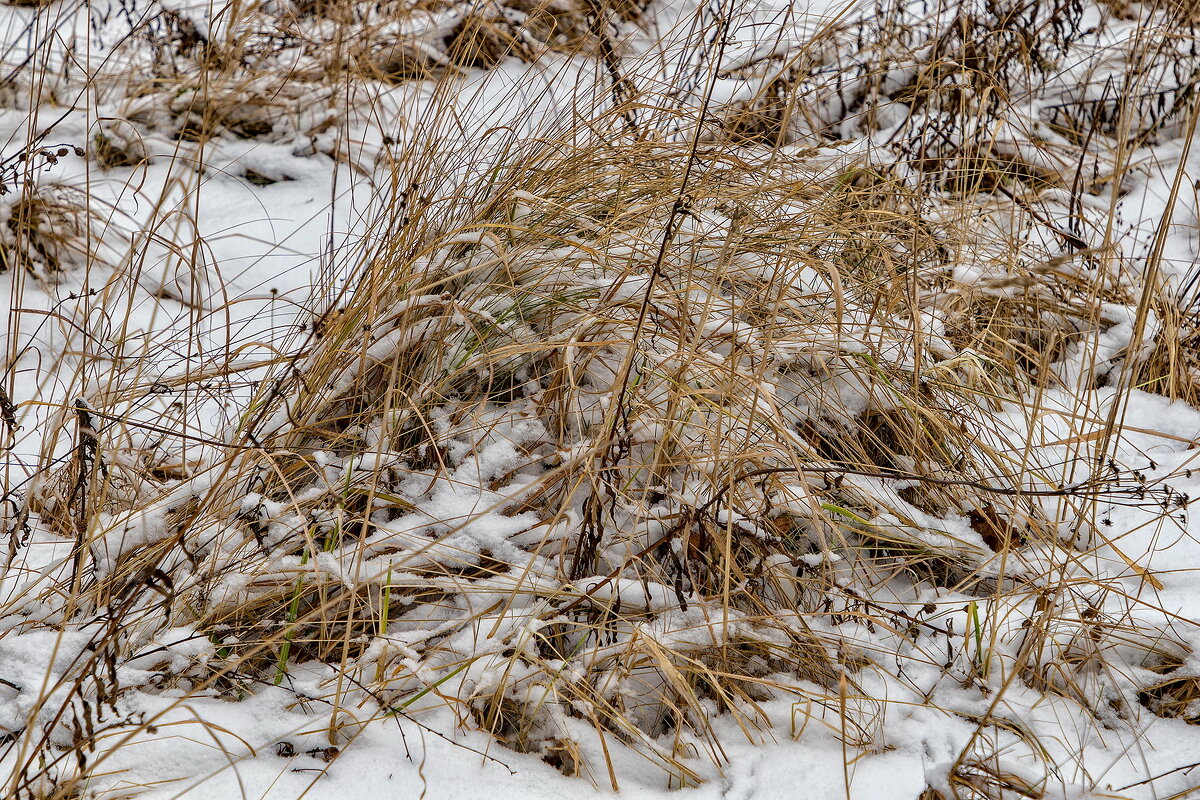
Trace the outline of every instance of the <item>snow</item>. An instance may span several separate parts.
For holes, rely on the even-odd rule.
[[[413,689],[445,680],[406,709],[360,691],[350,704],[332,704],[343,676],[320,663],[295,665],[280,686],[241,676],[240,703],[191,685],[222,644],[166,620],[122,633],[143,645],[119,666],[125,693],[106,710],[67,700],[71,669],[93,657],[107,619],[99,608],[74,627],[51,587],[72,573],[73,543],[34,524],[0,577],[0,733],[21,744],[0,752],[0,776],[21,769],[29,732],[66,707],[97,725],[88,790],[100,797],[190,798],[413,797],[569,798],[620,793],[639,798],[917,798],[928,785],[951,795],[945,777],[966,753],[1004,752],[1006,768],[1053,797],[1170,797],[1192,790],[1198,728],[1133,705],[1116,713],[1108,703],[1146,675],[1136,656],[1107,643],[1115,669],[1083,678],[1098,725],[1068,698],[1033,690],[1014,677],[1026,619],[1037,609],[1036,592],[983,600],[961,592],[873,598],[888,609],[934,608],[921,622],[963,631],[976,613],[991,637],[986,656],[969,639],[900,630],[865,633],[837,623],[837,632],[869,653],[883,642],[896,648],[896,669],[870,666],[839,686],[842,696],[783,674],[767,698],[730,714],[709,700],[700,710],[724,749],[713,765],[699,736],[645,736],[650,757],[607,737],[584,713],[554,717],[547,739],[576,742],[583,776],[569,779],[538,754],[506,749],[446,698],[482,695],[543,627],[542,608],[513,603],[518,573],[544,593],[565,592],[536,542],[563,537],[520,502],[537,486],[543,459],[567,464],[591,450],[587,439],[558,454],[538,449],[547,432],[539,422],[482,407],[465,422],[448,409],[430,422],[452,470],[412,470],[403,487],[404,514],[382,520],[351,562],[332,548],[307,560],[281,556],[270,566],[290,580],[318,573],[355,588],[389,575],[394,586],[425,579],[413,571],[429,564],[473,566],[495,558],[513,569],[475,582],[463,604],[482,615],[462,630],[447,609],[428,606],[429,628],[402,621],[371,643],[376,665],[404,671]],[[105,171],[71,154],[38,168],[33,185],[86,210],[93,257],[108,271],[36,267],[0,275],[0,300],[11,309],[4,342],[21,428],[7,456],[8,485],[24,486],[42,455],[64,457],[75,417],[57,410],[92,392],[124,397],[118,414],[129,453],[153,450],[184,477],[153,505],[105,511],[88,550],[101,577],[131,553],[174,537],[168,518],[188,503],[201,502],[219,476],[203,470],[250,414],[270,354],[299,352],[318,315],[337,307],[355,272],[355,243],[375,237],[388,177],[416,133],[441,132],[446,185],[422,189],[453,219],[456,187],[486,176],[501,155],[602,94],[605,76],[592,60],[554,56],[530,67],[514,60],[458,78],[455,113],[433,114],[444,99],[422,82],[366,86],[351,108],[313,90],[271,120],[272,134],[253,139],[225,133],[202,148],[167,129],[199,90],[191,87],[172,98],[126,96],[102,55],[123,25],[119,3],[90,4],[106,21],[92,30],[81,5],[59,1],[42,10],[0,5],[3,75],[32,42],[57,38],[49,61],[61,67],[72,42],[94,42],[84,64],[106,78],[84,98],[67,78],[52,79],[39,109],[17,90],[0,114],[0,157],[7,158],[61,114],[47,141],[88,144],[100,132],[142,162]],[[1002,565],[963,515],[929,513],[905,502],[898,482],[851,475],[846,482],[905,509],[907,519],[880,514],[871,524],[902,542],[951,550],[985,576],[1044,575],[1102,590],[1061,601],[1092,609],[1114,631],[1135,618],[1200,648],[1200,523],[1187,504],[1200,496],[1200,410],[1140,390],[1088,385],[1094,363],[1112,375],[1152,344],[1163,322],[1151,313],[1137,342],[1135,308],[1112,302],[1100,309],[1104,331],[1050,365],[1062,386],[1044,391],[1036,417],[1023,407],[1001,406],[979,438],[1016,459],[1031,448],[1049,469],[1028,490],[1046,492],[1117,472],[1091,519],[1053,498],[1038,507],[1063,523],[1059,535],[1089,544],[1073,564],[1048,542]],[[847,297],[838,339],[782,347],[772,357],[797,367],[774,383],[786,419],[840,421],[900,407],[900,399],[865,388],[839,358],[854,353],[900,369],[929,358],[929,374],[985,376],[982,355],[955,351],[946,337],[947,313],[921,316],[921,341],[875,341],[874,311]],[[1195,282],[1199,201],[1192,190],[1168,200],[1177,171],[1186,187],[1200,179],[1200,153],[1184,155],[1182,122],[1171,120],[1135,157],[1134,180],[1124,197],[1092,196],[1086,209],[1057,208],[1064,227],[1084,218],[1092,233],[1108,215],[1131,282],[1144,268],[1161,231],[1163,282],[1176,293]],[[651,663],[657,651],[735,640],[751,623],[676,587],[608,576],[604,561],[569,590],[592,603],[656,616],[620,632],[646,651],[646,674],[610,676],[645,688],[647,717],[655,713],[652,689],[669,680]],[[761,64],[849,11],[842,3],[740,5],[710,95],[717,105],[749,101],[776,76]],[[712,46],[684,48],[713,4],[659,2],[649,32],[630,36],[629,68],[667,104],[692,106],[715,58]],[[878,106],[872,127],[847,115],[860,80],[823,95],[832,67],[855,54],[834,53],[813,72],[814,114],[792,121],[798,138],[822,129],[852,141],[828,147],[822,158],[846,164],[913,124],[911,108],[897,100]],[[715,373],[764,344],[719,301],[694,320]],[[421,328],[377,330],[331,384],[334,392],[423,338]],[[305,518],[248,489],[240,508],[264,523],[263,546],[337,520]],[[162,2],[205,37],[228,38],[232,3]],[[617,301],[640,301],[653,288],[650,274],[631,274],[614,286],[599,265],[580,255],[579,278]],[[349,465],[315,454],[330,487],[354,474],[409,468],[382,445]],[[1017,296],[1003,262],[956,263],[952,278],[1003,298]],[[702,244],[728,235],[731,218],[703,208],[676,229],[679,239]],[[1100,438],[1115,402],[1125,403],[1108,465],[1080,465],[1079,453]],[[1090,101],[1118,66],[1087,61],[1056,76],[1063,93],[1080,74]],[[1082,257],[1054,263],[1061,247],[1031,240],[1026,258],[1069,274],[1085,274]],[[451,245],[475,244],[501,258],[501,245],[486,233],[465,230],[422,257],[449,260]],[[831,549],[803,556],[803,567],[850,578],[858,567]],[[442,672],[404,653],[436,630],[447,637]],[[204,370],[237,375],[199,396],[179,393],[172,383]],[[815,505],[808,483],[788,484],[777,507],[806,515]],[[233,600],[270,575],[237,573],[211,594]],[[666,528],[649,510],[644,525],[615,546],[638,550]],[[841,290],[807,265],[793,279],[817,297]],[[521,684],[531,703],[561,691],[532,668]],[[1133,47],[1137,26],[1117,21],[1105,34],[1114,53]],[[456,307],[458,324],[501,318],[507,307]],[[235,562],[250,545],[207,530],[221,556]],[[616,364],[599,356],[584,367],[599,387],[613,381]],[[456,302],[447,293],[413,297],[393,314]],[[665,427],[642,421],[633,427],[633,444],[658,442]],[[1085,636],[1078,620],[1050,638],[1064,652]],[[579,410],[580,429],[604,419],[606,396]],[[906,66],[889,63],[883,83],[894,91],[907,82]],[[1031,129],[1051,102],[1079,100],[1064,96],[1030,100]],[[1029,134],[1016,126],[999,137],[1019,151]],[[609,259],[631,258],[644,243],[610,247]],[[163,444],[162,429],[189,432],[182,445]],[[798,566],[778,559],[764,562],[767,575]],[[717,523],[751,529],[751,522],[726,514]],[[614,658],[615,646],[594,650],[595,664]],[[291,424],[284,408],[264,430]],[[663,769],[677,756],[694,774]],[[443,30],[444,18],[406,22]],[[691,137],[682,122],[663,139]],[[63,762],[46,773],[66,775],[75,765]],[[666,350],[652,368],[674,368]],[[1196,673],[1194,656],[1175,677]]]

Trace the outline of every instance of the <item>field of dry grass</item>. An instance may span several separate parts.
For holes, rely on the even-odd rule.
[[[738,772],[755,747],[787,747],[792,759],[833,758],[838,797],[917,798],[1191,797],[1200,708],[1200,531],[1189,506],[1200,492],[1200,155],[1193,154],[1200,64],[1192,5],[1029,0],[810,5],[678,0],[5,1],[0,6],[0,275],[10,307],[0,414],[6,433],[0,609],[0,779],[11,798],[227,796],[222,774],[252,795],[255,777],[309,764],[312,784],[280,783],[272,797],[353,793],[327,777],[383,728],[451,741],[462,763],[544,764],[561,774],[523,779],[562,792],[692,790],[791,798],[792,776]],[[302,720],[290,738],[240,712]],[[870,783],[873,758],[917,775]],[[187,748],[221,753],[215,767]]]

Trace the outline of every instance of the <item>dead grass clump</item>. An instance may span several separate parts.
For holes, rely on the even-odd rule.
[[[102,226],[98,212],[89,211],[87,197],[72,186],[47,184],[23,193],[17,201],[7,208],[0,234],[0,250],[3,254],[5,269],[21,269],[47,285],[55,285],[63,274],[81,269],[96,259],[99,243],[93,237]],[[68,148],[59,148],[64,156],[70,152]]]
[[[762,145],[771,146],[785,140],[786,120],[789,110],[786,81],[776,80],[771,83],[758,99],[752,102],[738,104],[731,109],[723,123],[723,133],[733,143],[740,145]]]
[[[444,41],[444,45],[448,60],[457,66],[492,69],[508,58],[515,58],[531,63],[537,60],[537,52],[534,46],[525,36],[517,23],[499,7],[488,11],[468,13],[454,24]]]
[[[1064,222],[1042,210],[1067,187],[1061,154],[1087,151],[1083,140],[1014,142],[1010,103],[1029,71],[1048,73],[1076,31],[1079,9],[1034,3],[904,13],[899,29],[862,19],[827,36],[869,35],[854,66],[816,45],[806,56],[849,80],[797,67],[751,103],[731,103],[730,142],[698,129],[690,141],[592,128],[518,144],[460,184],[428,165],[423,141],[379,153],[393,186],[344,291],[323,287],[303,331],[263,363],[219,439],[162,415],[138,446],[121,426],[147,377],[114,355],[108,381],[61,417],[76,433],[66,457],[28,489],[28,509],[73,544],[67,578],[46,591],[71,598],[62,619],[104,612],[107,624],[82,675],[111,700],[124,651],[167,626],[185,626],[212,644],[212,656],[179,669],[179,687],[241,699],[255,684],[289,685],[304,662],[330,666],[320,700],[389,718],[449,706],[460,722],[572,775],[605,776],[582,742],[595,732],[616,785],[607,743],[636,750],[684,785],[703,779],[696,757],[725,762],[718,726],[733,723],[749,741],[765,740],[770,704],[790,700],[852,750],[887,751],[891,686],[922,711],[970,721],[978,730],[929,797],[1043,797],[1053,767],[1034,735],[1016,721],[957,710],[1018,687],[1060,696],[1103,725],[1127,720],[1134,696],[1155,713],[1193,719],[1196,688],[1165,655],[1176,642],[1104,597],[1118,579],[1162,585],[1091,524],[1099,501],[1157,504],[1153,486],[1129,482],[1098,438],[1082,396],[1125,379],[1186,395],[1192,359],[1169,335],[1187,327],[1169,316],[1149,354],[1117,333],[1138,310],[1118,252],[1088,245],[1093,216]],[[200,158],[211,139],[318,138],[336,123],[313,102],[318,72],[405,82],[589,45],[612,57],[609,23],[637,21],[637,5],[487,4],[463,8],[304,3],[287,20],[290,46],[255,50],[252,32],[216,44],[164,20],[172,54],[125,115]],[[5,223],[23,267],[48,274],[96,254],[73,243],[97,236],[45,187],[25,193]],[[854,135],[860,123],[883,136],[886,157],[774,146],[797,138]],[[106,121],[94,146],[107,169],[138,165],[146,153]],[[290,82],[253,78],[254,59],[293,47],[312,74]],[[188,370],[169,390],[204,394],[229,374]],[[1053,445],[1032,433],[1049,416],[1067,429]],[[239,174],[259,184],[276,178],[246,166]],[[1116,675],[1097,704],[1098,675]]]
[[[1007,770],[994,762],[980,761],[969,761],[958,765],[951,774],[949,782],[952,797],[956,800],[998,800],[1002,798],[1028,798],[1032,800],[1040,800],[1046,796],[1044,788],[1040,781],[1035,781],[1017,772]],[[936,792],[933,797],[939,796]]]
[[[203,142],[227,132],[240,139],[282,140],[308,132],[295,129],[295,122],[314,119],[327,92],[297,79],[282,85],[275,85],[248,77],[239,77],[226,82],[174,83],[164,87],[158,82],[148,85],[127,104],[126,113],[128,119],[144,129],[159,131],[184,142]],[[114,121],[101,127],[105,141],[104,152],[124,163],[113,166],[128,165],[146,148],[129,134],[129,125]]]
[[[400,83],[413,80],[426,80],[443,76],[450,62],[441,49],[425,44],[415,38],[409,42],[402,39],[393,41],[379,40],[360,47],[356,52],[354,59],[358,70],[366,76],[390,83]]]
[[[678,774],[689,769],[660,739],[700,741],[720,761],[708,718],[713,711],[732,714],[750,737],[765,723],[757,704],[795,691],[839,717],[855,746],[878,747],[877,709],[845,710],[841,696],[872,668],[873,654],[843,640],[839,625],[873,631],[921,629],[916,617],[891,616],[871,599],[875,587],[899,575],[979,595],[1004,589],[991,560],[1024,544],[1027,529],[1046,524],[1031,510],[986,487],[1020,486],[1027,479],[987,444],[979,381],[955,377],[963,355],[917,321],[944,285],[941,242],[900,191],[854,202],[843,172],[797,158],[760,162],[651,142],[529,157],[503,173],[474,215],[422,237],[390,236],[309,344],[302,366],[270,379],[239,427],[250,447],[209,468],[221,477],[112,517],[111,530],[192,496],[185,533],[134,539],[104,551],[97,603],[151,568],[174,574],[174,615],[217,637],[239,671],[279,682],[298,659],[340,663],[374,697],[393,707],[461,698],[475,723],[513,746],[577,769],[562,748],[579,717]],[[802,614],[830,618],[815,628]]]
[[[1193,661],[1193,653],[1185,646],[1178,644],[1149,655],[1141,666],[1146,670],[1137,694],[1138,702],[1156,716],[1171,719],[1181,719],[1191,724],[1200,724],[1200,677],[1190,665]]]
[[[332,15],[343,29],[351,54],[346,63],[362,76],[391,83],[440,78],[468,68],[493,69],[510,58],[534,64],[550,53],[598,56],[616,58],[618,26],[638,21],[642,10],[640,4],[623,2],[593,2],[589,0],[519,0],[461,5],[443,3],[380,9],[376,15]],[[328,48],[317,48],[329,55]]]
[[[1149,353],[1139,362],[1133,385],[1141,389],[1195,405],[1200,404],[1200,330],[1195,313],[1189,317],[1172,304],[1164,304],[1155,311],[1159,326]]]
[[[1080,327],[1078,309],[1060,302],[1042,289],[1051,282],[1031,276],[1028,281],[1022,281],[1019,275],[996,280],[996,292],[977,286],[965,290],[951,301],[955,310],[962,309],[959,313],[952,313],[946,332],[947,339],[963,351],[976,354],[972,368],[977,373],[981,392],[995,391],[994,386],[1009,391],[1017,390],[1016,382],[1026,375],[1036,381],[1056,381],[1051,366],[1064,358],[1071,343],[1079,339]],[[1027,322],[1031,317],[1039,320],[1040,325],[1032,326]]]
[[[1200,676],[1173,676],[1152,683],[1139,691],[1138,699],[1141,704],[1157,716],[1172,719],[1181,719],[1191,724],[1200,724]]]

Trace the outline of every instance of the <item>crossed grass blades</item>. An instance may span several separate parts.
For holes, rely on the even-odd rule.
[[[297,3],[294,12],[216,44],[167,14],[144,26],[157,74],[133,95],[127,120],[172,140],[193,169],[210,140],[322,134],[291,110],[303,95],[246,73],[285,41],[309,54],[298,80],[336,93],[337,81],[434,81],[447,93],[463,72],[567,50],[608,63],[613,91],[588,125],[510,147],[483,179],[460,185],[437,171],[437,137],[380,156],[389,196],[345,293],[317,292],[305,330],[272,362],[227,438],[199,463],[137,448],[132,403],[160,384],[106,362],[103,389],[62,411],[61,426],[75,436],[65,458],[50,459],[8,519],[14,556],[32,520],[74,544],[64,575],[10,605],[39,624],[80,629],[89,639],[27,729],[7,742],[21,754],[14,792],[73,797],[127,732],[154,723],[122,714],[119,673],[165,628],[185,626],[212,646],[186,664],[163,656],[156,687],[239,699],[314,660],[335,667],[326,689],[331,747],[345,745],[365,721],[448,704],[466,725],[571,774],[619,787],[608,748],[629,748],[659,765],[677,787],[701,781],[695,756],[725,760],[711,717],[727,713],[751,740],[768,736],[765,703],[785,697],[801,710],[794,733],[824,724],[851,749],[885,750],[887,705],[873,689],[898,671],[936,668],[949,683],[998,699],[1015,685],[1063,697],[1100,728],[1127,725],[1140,704],[1157,715],[1195,718],[1186,635],[1118,603],[1095,601],[1117,586],[1088,566],[1098,558],[1153,587],[1157,579],[1106,541],[1097,503],[1161,506],[1163,525],[1187,507],[1162,478],[1104,463],[1103,420],[1076,413],[1068,458],[1031,446],[1022,426],[996,426],[998,409],[1030,422],[1048,411],[1042,397],[1067,385],[1060,364],[1080,354],[1091,385],[1142,386],[1195,401],[1194,322],[1158,287],[1136,294],[1111,251],[1080,246],[1042,216],[1028,194],[1071,184],[1039,153],[964,150],[990,122],[965,115],[970,100],[916,80],[904,96],[932,110],[896,137],[890,156],[853,158],[785,144],[829,138],[801,69],[769,83],[768,104],[694,111],[676,127],[697,133],[679,142],[637,128],[635,79],[617,69],[612,23],[638,20],[634,6],[443,7],[365,14],[358,3]],[[1040,797],[1054,768],[1036,734],[992,712],[931,797]],[[6,265],[50,285],[61,270],[99,268],[87,216],[53,224],[72,207],[45,187],[24,189],[6,239]],[[996,53],[975,54],[983,65],[1015,58],[1042,29],[1059,49],[1076,8],[1032,10],[994,21]],[[1079,163],[1121,165],[1120,110],[1053,120]],[[1135,305],[1165,321],[1151,348],[1087,360],[1106,325],[1105,303]],[[133,169],[148,156],[138,136],[118,123],[100,128],[91,153],[105,171]],[[951,267],[982,253],[1016,254],[993,283],[957,281]],[[1192,85],[1182,78],[1169,107],[1132,137],[1145,143],[1186,108]],[[186,399],[236,375],[216,366],[166,387]],[[1013,217],[1048,234],[1040,255],[997,219]],[[938,28],[885,29],[887,42],[932,38]],[[1044,774],[1010,764],[1015,748],[1032,757]],[[962,60],[935,51],[944,73]],[[952,600],[926,602],[930,586]],[[985,113],[1009,119],[998,100]]]

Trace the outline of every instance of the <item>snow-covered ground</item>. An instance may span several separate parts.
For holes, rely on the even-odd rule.
[[[1200,493],[1200,410],[1134,384],[1126,354],[1150,352],[1170,319],[1136,302],[1146,281],[1186,325],[1197,325],[1200,154],[1187,148],[1195,128],[1196,32],[1134,8],[1071,4],[1073,31],[1046,33],[1059,17],[1037,3],[1017,7],[1051,44],[953,68],[994,72],[1004,110],[974,115],[980,94],[952,97],[952,75],[927,99],[904,87],[964,26],[955,11],[970,7],[982,43],[990,10],[968,6],[657,2],[611,27],[625,88],[600,56],[539,49],[532,4],[477,4],[522,29],[537,57],[457,66],[450,41],[462,4],[408,4],[392,15],[358,2],[349,24],[303,11],[304,3],[58,1],[0,5],[0,290],[9,306],[4,387],[16,408],[5,462],[6,557],[0,579],[0,777],[13,796],[50,797],[77,774],[72,791],[103,798],[346,797],[575,797],[619,791],[634,797],[908,799],[926,796],[1179,798],[1199,789],[1200,711],[1160,717],[1140,690],[1200,676],[1200,522],[1188,506]],[[285,676],[239,674],[237,688],[191,690],[224,646],[189,620],[130,628],[121,658],[102,664],[121,600],[80,613],[65,596],[78,549],[55,517],[74,514],[70,497],[23,514],[53,468],[72,463],[89,428],[104,431],[108,469],[159,469],[159,484],[129,487],[134,503],[102,515],[109,539],[88,543],[100,579],[130,550],[167,538],[163,515],[204,490],[284,360],[313,347],[313,326],[357,289],[366,264],[385,248],[398,195],[413,180],[452,231],[468,189],[487,184],[521,148],[602,117],[621,91],[644,100],[623,114],[663,143],[717,142],[721,117],[750,109],[784,139],[776,149],[826,175],[868,164],[892,164],[899,186],[923,187],[923,157],[967,160],[975,141],[1044,187],[1022,207],[1020,183],[1001,181],[989,200],[922,209],[978,239],[945,239],[946,279],[999,299],[1019,296],[1023,271],[1132,298],[1079,309],[1078,336],[1046,360],[1057,381],[1031,397],[996,399],[975,438],[1026,469],[1020,473],[1058,540],[994,552],[970,517],[909,503],[902,480],[846,475],[846,485],[907,514],[869,520],[906,542],[961,550],[996,591],[940,586],[902,576],[845,618],[791,612],[796,624],[859,648],[870,665],[831,686],[815,676],[764,670],[762,695],[732,711],[707,698],[698,706],[706,732],[647,733],[635,747],[583,712],[559,716],[531,753],[501,745],[458,701],[483,695],[547,621],[526,607],[480,616],[446,642],[475,656],[463,669],[416,655],[429,631],[400,619],[361,658],[403,660],[418,688],[387,702],[350,690],[345,665],[293,664]],[[379,538],[430,540],[419,554],[433,561],[455,547],[519,556],[539,518],[510,508],[537,476],[521,465],[546,430],[490,410],[500,422],[481,435],[447,416],[442,437],[463,450],[451,471],[413,470],[428,485],[404,514],[379,522]],[[692,590],[661,584],[606,579],[598,565],[590,594],[646,610],[644,626],[620,634],[664,648],[693,637],[750,630]],[[989,365],[947,340],[957,312],[933,299],[924,325],[947,380],[963,382]],[[1038,684],[1014,666],[1029,659],[1025,632],[1041,614],[1052,628],[1042,647],[1059,652]],[[473,583],[480,610],[519,592],[507,573]],[[391,78],[330,67],[327,44],[339,35],[351,63],[384,64]],[[1115,132],[1080,144],[1062,119],[1095,113]],[[803,562],[851,582],[862,564],[842,564],[830,548]],[[870,340],[870,309],[846,309],[846,339]],[[361,577],[328,550],[311,567],[350,583]],[[531,669],[526,702],[546,702],[560,690]],[[177,484],[183,489],[136,519],[122,516]],[[392,571],[381,543],[354,566]],[[779,86],[799,101],[785,114],[765,100]],[[202,48],[218,45],[235,62],[198,65]],[[258,575],[249,570],[219,590],[248,593]],[[309,569],[307,554],[272,563],[281,572]],[[139,579],[169,596],[171,578],[148,571]],[[1084,498],[1055,491],[1092,482],[1104,489]],[[284,512],[274,511],[266,535],[283,537]],[[695,239],[722,213],[696,214]],[[813,272],[814,291],[844,299]],[[642,676],[629,674],[622,690],[636,697]],[[922,359],[900,342],[895,362]],[[568,656],[557,664],[566,681],[577,668]],[[868,408],[844,393],[846,415]],[[737,331],[733,312],[712,335]],[[890,619],[892,629],[852,621]]]

